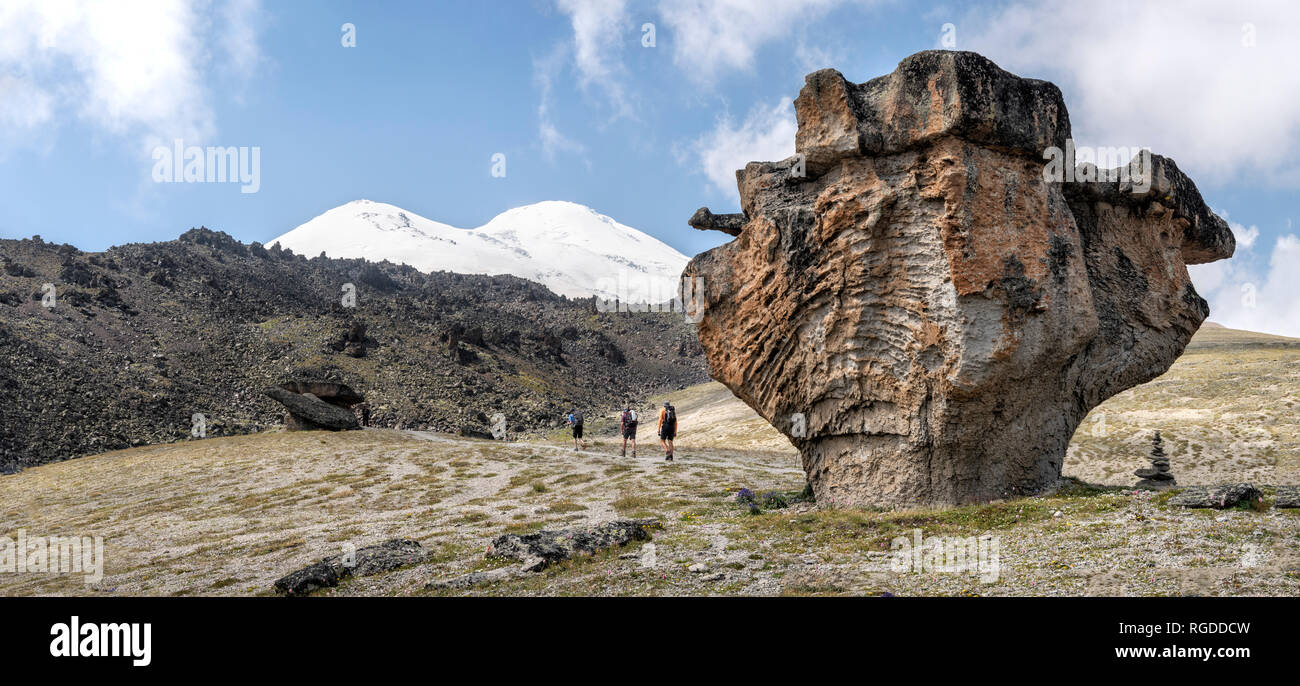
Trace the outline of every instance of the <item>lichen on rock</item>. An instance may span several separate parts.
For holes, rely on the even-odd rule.
[[[1226,223],[1208,209],[1192,182],[1167,158],[1145,153],[1123,168],[1080,175],[1108,180],[1063,182],[1044,178],[1046,152],[1071,147],[1069,117],[1059,89],[1049,82],[1016,77],[974,52],[925,51],[907,58],[890,74],[856,85],[832,69],[812,73],[796,100],[796,157],[777,162],[752,162],[737,173],[742,213],[717,215],[702,207],[689,223],[735,235],[735,240],[696,256],[683,272],[703,285],[704,310],[697,326],[714,377],[791,438],[820,505],[914,506],[960,504],[1036,492],[1058,480],[1070,437],[1089,410],[1115,394],[1164,373],[1208,314],[1208,304],[1194,291],[1185,266],[1231,257],[1235,241]]]

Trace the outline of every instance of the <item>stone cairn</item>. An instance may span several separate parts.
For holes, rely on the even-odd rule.
[[[1135,488],[1149,490],[1164,490],[1177,485],[1175,479],[1170,470],[1170,462],[1163,450],[1163,441],[1158,430],[1156,431],[1152,441],[1151,460],[1152,467],[1136,469],[1134,473],[1141,478]]]

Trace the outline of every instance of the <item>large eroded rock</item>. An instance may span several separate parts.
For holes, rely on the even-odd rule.
[[[798,448],[817,499],[821,504],[901,506],[965,503],[1036,491],[1058,480],[1070,436],[1089,410],[1107,398],[1165,372],[1209,312],[1193,288],[1185,265],[1231,257],[1233,234],[1171,160],[1153,154],[1134,158],[1128,179],[1104,182],[1044,180],[1047,148],[1066,149],[1071,127],[1059,89],[1047,82],[1015,77],[974,52],[926,51],[903,60],[893,74],[853,85],[832,69],[810,74],[797,100],[796,157],[780,162],[753,162],[737,173],[743,213],[718,216],[702,208],[690,221],[696,228],[723,230],[737,239],[693,258],[683,275],[703,278],[704,304],[698,332],[715,377],[788,436]]]
[[[360,424],[352,412],[337,405],[330,404],[310,393],[297,393],[282,387],[268,387],[263,393],[286,407],[286,430],[329,430],[334,431],[360,429]]]

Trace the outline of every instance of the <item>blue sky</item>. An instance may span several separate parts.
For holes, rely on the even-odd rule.
[[[1192,270],[1218,322],[1300,336],[1300,241],[1295,204],[1300,183],[1300,75],[1293,68],[1300,16],[1293,3],[946,3],[830,0],[733,0],[421,2],[282,2],[181,0],[60,6],[29,0],[6,0],[0,8],[0,176],[0,237],[37,235],[96,251],[123,242],[167,240],[198,224],[226,231],[244,241],[266,241],[333,207],[361,197],[391,203],[453,226],[475,227],[510,207],[554,198],[578,202],[658,237],[690,256],[727,238],[690,229],[684,222],[699,205],[734,212],[738,201],[731,172],[749,159],[778,159],[793,153],[793,99],[808,71],[832,65],[856,82],[887,73],[906,55],[953,40],[957,48],[978,50],[1015,73],[1052,80],[1062,87],[1080,144],[1149,147],[1178,161],[1239,235],[1235,260]],[[238,184],[152,182],[153,148],[180,138],[188,145],[258,146],[261,153],[259,192],[242,194]],[[505,154],[506,176],[490,174],[495,153]],[[342,46],[345,23],[355,26],[356,47]],[[654,47],[643,46],[645,23],[654,24]]]

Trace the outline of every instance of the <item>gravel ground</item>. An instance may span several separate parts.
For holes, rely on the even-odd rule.
[[[638,459],[620,458],[613,440],[596,437],[583,452],[564,445],[478,441],[417,432],[369,430],[360,432],[269,433],[126,450],[40,467],[0,478],[1,536],[80,535],[104,537],[106,570],[102,581],[88,585],[80,574],[0,573],[0,595],[270,595],[274,579],[352,546],[360,547],[396,537],[414,538],[430,553],[429,561],[377,576],[348,579],[324,595],[1294,595],[1300,594],[1300,511],[1269,509],[1270,489],[1260,510],[1185,511],[1164,505],[1168,496],[1067,483],[1057,494],[946,510],[887,512],[821,510],[804,501],[754,514],[735,501],[738,488],[780,492],[792,500],[804,483],[797,461],[787,453],[684,448],[671,465],[645,444]],[[429,583],[510,565],[484,555],[494,536],[622,518],[659,517],[665,527],[654,534],[652,556],[642,542],[467,589],[431,589]],[[912,544],[919,533],[923,541],[976,544],[970,565],[946,571],[900,551],[899,538]]]

